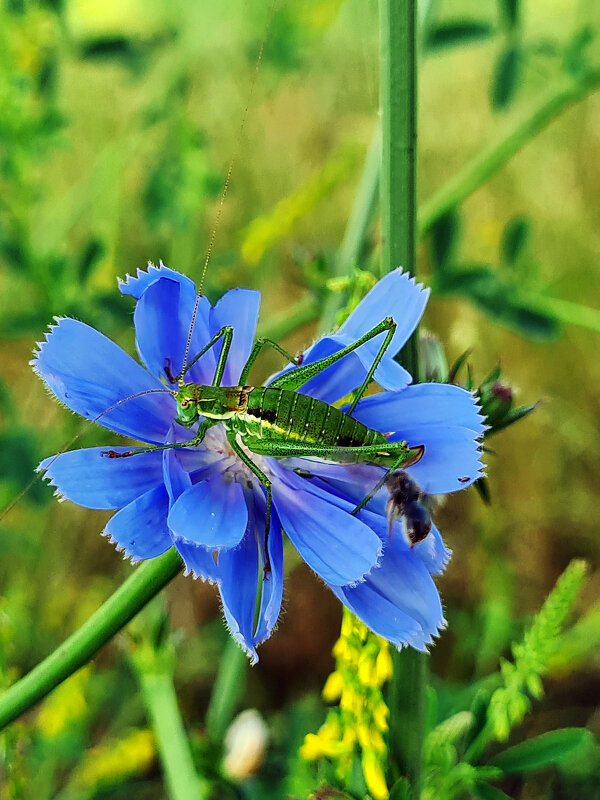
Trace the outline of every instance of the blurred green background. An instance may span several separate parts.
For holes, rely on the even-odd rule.
[[[134,353],[130,299],[119,296],[115,279],[159,260],[198,279],[229,161],[236,158],[205,288],[212,300],[234,285],[262,290],[262,324],[274,326],[302,301],[317,314],[329,269],[341,242],[376,121],[378,101],[378,5],[370,0],[297,0],[277,3],[254,91],[251,86],[269,9],[257,0],[211,2],[143,0],[2,0],[0,16],[0,504],[4,507],[28,484],[36,464],[83,429],[77,447],[116,441],[111,433],[87,427],[50,398],[27,364],[54,315],[82,318]],[[450,686],[492,670],[527,616],[535,611],[571,557],[586,558],[592,573],[581,604],[592,638],[600,630],[598,513],[600,430],[600,334],[577,307],[600,309],[600,93],[591,92],[560,115],[460,206],[453,220],[452,260],[466,270],[489,268],[507,287],[524,286],[537,297],[566,300],[570,322],[520,306],[508,312],[467,282],[454,295],[443,287],[431,237],[419,247],[418,275],[437,288],[423,322],[444,343],[449,363],[470,347],[469,362],[477,383],[499,362],[518,403],[541,401],[536,413],[491,440],[487,461],[492,504],[486,507],[473,489],[450,498],[435,517],[455,555],[439,583],[450,626],[432,652],[433,671]],[[510,3],[475,0],[441,0],[423,4],[419,88],[419,197],[425,202],[478,153],[524,116],[585,57],[599,66],[600,7],[592,0],[525,1],[512,28],[503,15]],[[100,535],[108,515],[58,503],[39,481],[0,522],[0,680],[8,684],[52,650],[120,584],[131,568]],[[163,797],[151,742],[135,741],[141,765],[131,775],[86,782],[78,775],[85,750],[147,727],[134,676],[121,652],[124,637],[104,650],[62,702],[65,724],[54,729],[33,711],[5,746],[16,748],[9,796],[53,797],[65,785],[83,797]],[[257,706],[271,719],[280,760],[321,720],[315,698],[332,666],[331,647],[339,631],[340,606],[305,566],[291,562],[280,629],[260,650],[261,663],[249,673],[241,706]],[[187,727],[200,731],[218,659],[227,637],[213,588],[179,577],[167,591],[172,627],[185,633],[178,646],[175,679]],[[600,688],[600,658],[574,637],[572,650],[548,686],[548,695],[528,724],[536,731],[559,725],[600,725],[596,701]],[[317,329],[308,321],[283,340],[289,349],[307,346]],[[543,782],[511,787],[517,797],[546,797]],[[363,265],[376,264],[378,233],[374,225]],[[507,239],[516,229],[520,244],[514,258],[507,258]],[[285,771],[274,754],[271,774]],[[264,375],[279,364],[264,357]]]

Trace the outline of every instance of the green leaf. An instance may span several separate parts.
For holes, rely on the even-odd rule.
[[[489,487],[489,483],[485,477],[479,477],[475,482],[475,486],[483,502],[487,505],[491,505],[491,496]]]
[[[480,800],[512,800],[509,796],[499,789],[485,782],[477,782],[472,788],[473,795]]]
[[[562,68],[568,74],[578,79],[582,78],[588,68],[588,63],[589,59],[587,49],[596,36],[595,31],[589,25],[577,30],[565,48],[563,56]]]
[[[489,38],[493,32],[492,26],[486,23],[475,21],[463,21],[459,22],[451,22],[439,25],[432,28],[428,31],[425,39],[424,48],[431,51],[451,47],[476,41],[480,41]]]
[[[437,220],[432,228],[430,241],[431,247],[431,259],[435,268],[439,270],[444,269],[446,265],[452,261],[454,257],[458,240],[460,218],[455,209],[452,209]]]
[[[519,0],[500,0],[500,9],[506,26],[511,30],[517,26],[519,14]]]
[[[410,783],[405,777],[400,777],[394,784],[391,789],[388,800],[411,800],[411,795],[412,795]]]
[[[431,287],[440,295],[462,295],[466,297],[498,323],[503,325],[523,336],[540,341],[546,341],[556,337],[560,332],[560,326],[553,314],[545,312],[542,308],[538,308],[539,303],[538,296],[524,297],[519,290],[518,285],[504,282],[492,268],[476,265],[472,268],[447,270],[436,275]]]
[[[537,402],[530,404],[521,406],[515,409],[511,409],[499,422],[486,432],[486,436],[490,436],[505,428],[528,415],[537,408],[539,403]]]
[[[495,756],[491,763],[501,769],[505,774],[524,773],[534,771],[564,761],[573,755],[578,748],[588,746],[594,735],[586,728],[564,728],[546,733],[509,748]]]
[[[92,237],[88,241],[80,254],[77,266],[77,272],[80,284],[86,282],[92,270],[99,260],[105,253],[106,249],[103,242],[96,238]]]
[[[507,108],[514,98],[518,84],[522,63],[522,53],[518,45],[514,44],[510,44],[500,55],[496,64],[492,81],[491,94],[491,102],[494,110],[503,110]]]
[[[507,264],[511,265],[516,262],[524,247],[529,236],[530,227],[529,222],[525,217],[514,217],[507,225],[504,230],[500,248],[502,261]]]

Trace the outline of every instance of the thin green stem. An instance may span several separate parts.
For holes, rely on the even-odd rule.
[[[208,796],[208,784],[198,776],[195,770],[189,744],[183,724],[173,683],[172,675],[168,669],[161,669],[159,664],[156,669],[148,669],[140,666],[136,667],[145,705],[156,739],[169,797],[173,800],[202,800]]]
[[[592,71],[579,80],[566,77],[550,90],[526,116],[514,122],[491,144],[487,147],[444,185],[432,198],[424,203],[419,210],[418,227],[419,236],[423,236],[437,220],[460,203],[477,189],[484,184],[526,144],[566,109],[586,96],[600,86],[600,71]]]
[[[531,309],[549,315],[561,323],[579,326],[600,333],[600,310],[564,299],[551,297],[524,289],[519,289],[519,297],[525,301]]]
[[[319,306],[316,298],[311,295],[307,295],[289,308],[279,314],[272,315],[266,320],[258,325],[257,335],[263,337],[279,341],[287,335],[303,325],[313,322],[319,316]]]
[[[213,741],[222,742],[226,730],[233,717],[238,702],[244,690],[248,660],[247,656],[231,636],[229,637],[224,651],[221,657],[206,716],[206,726],[208,735]]]
[[[359,185],[343,239],[333,261],[332,277],[339,277],[349,274],[351,269],[359,262],[377,208],[381,157],[381,126],[377,124],[370,143]],[[329,294],[323,308],[319,330],[319,336],[329,333],[335,325],[337,313],[344,304],[344,293],[338,292]]]
[[[416,265],[416,41],[414,0],[381,0],[381,90],[382,136],[381,209],[382,233],[382,273],[401,266],[414,274]],[[412,799],[417,800],[421,792],[422,754],[425,723],[425,691],[427,679],[427,663],[425,654],[407,648],[393,654],[393,674],[388,691],[388,703],[390,710],[388,751],[391,765],[392,778],[407,777],[410,783]],[[402,362],[414,375],[418,375],[417,336],[415,332],[402,352]]]
[[[167,584],[182,570],[182,563],[176,551],[173,547],[168,552],[141,565],[92,616],[89,620],[34,669],[8,689],[0,697],[0,730],[34,705],[74,672],[86,663],[119,631]]]

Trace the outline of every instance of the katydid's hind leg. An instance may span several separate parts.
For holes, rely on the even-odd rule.
[[[346,413],[351,414],[356,405],[363,395],[372,379],[374,372],[390,344],[396,329],[396,324],[391,317],[387,317],[377,325],[350,345],[331,355],[313,363],[304,365],[283,374],[269,384],[272,387],[292,390],[296,390],[305,384],[311,379],[326,369],[381,333],[386,332],[386,336],[363,382],[357,391],[356,395],[350,407]]]
[[[353,510],[351,514],[356,516],[361,509],[364,508],[383,486],[388,476],[401,467],[404,468],[414,465],[422,458],[425,449],[423,445],[413,448],[417,451],[408,461],[405,456],[401,455],[394,464],[385,471],[383,475],[367,495]]]
[[[258,479],[265,489],[266,495],[266,509],[265,528],[264,553],[263,578],[266,580],[271,571],[271,567],[268,546],[268,540],[270,528],[272,501],[272,495],[271,482],[261,469],[251,460],[247,454],[239,445],[234,432],[227,432],[227,438],[229,443],[236,454]]]

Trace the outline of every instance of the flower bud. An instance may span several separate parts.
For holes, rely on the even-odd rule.
[[[253,775],[261,766],[264,756],[268,739],[268,730],[266,724],[260,714],[254,709],[248,709],[239,714],[230,725],[225,737],[225,755],[223,761],[223,772],[230,778],[236,781],[241,781]]]

